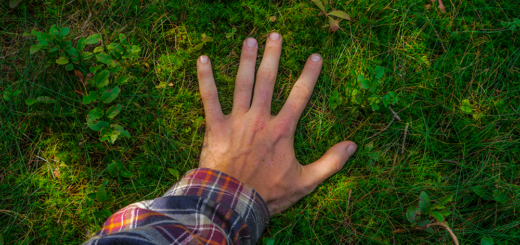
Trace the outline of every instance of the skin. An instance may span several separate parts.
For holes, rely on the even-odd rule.
[[[283,108],[276,117],[271,115],[271,103],[282,47],[282,36],[273,32],[267,39],[264,55],[255,79],[255,73],[258,45],[254,38],[248,38],[244,41],[235,86],[232,112],[228,116],[222,113],[210,61],[207,56],[201,56],[197,61],[197,70],[200,92],[203,101],[206,118],[206,131],[200,159],[199,167],[218,170],[236,178],[257,191],[267,204],[272,216],[287,209],[300,199],[312,192],[322,181],[339,171],[357,148],[356,144],[350,141],[344,141],[332,146],[318,161],[303,166],[296,158],[293,144],[295,130],[299,119],[311,95],[320,73],[323,62],[321,56],[314,54],[309,57]]]

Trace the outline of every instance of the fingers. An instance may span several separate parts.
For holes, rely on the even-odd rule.
[[[215,82],[209,58],[203,54],[197,61],[197,77],[198,75],[200,93],[203,101],[206,118],[209,124],[213,121],[218,121],[223,119],[223,115],[218,97],[218,93]]]
[[[312,54],[308,59],[302,72],[299,78],[293,88],[287,100],[282,109],[278,115],[283,120],[288,121],[294,124],[294,127],[297,124],[298,120],[307,104],[312,94],[315,85],[317,80],[320,73],[323,62],[321,57],[317,54]]]
[[[244,42],[242,50],[239,68],[237,75],[235,88],[234,93],[233,107],[232,112],[235,113],[244,113],[248,111],[250,107],[253,90],[254,79],[257,54],[258,46],[257,41],[253,38],[247,38]]]
[[[347,160],[354,154],[357,149],[357,145],[353,142],[349,141],[344,141],[337,144],[330,148],[320,159],[313,163],[303,166],[302,176],[302,180],[305,181],[304,186],[310,186],[312,190],[320,183],[337,172],[342,169]]]
[[[276,80],[279,62],[282,46],[282,38],[280,34],[276,33],[271,33],[268,38],[263,58],[257,74],[252,106],[252,109],[259,110],[270,115],[271,102],[274,86]]]

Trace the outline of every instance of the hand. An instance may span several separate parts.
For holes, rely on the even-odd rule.
[[[271,116],[271,102],[282,46],[282,36],[277,33],[272,33],[268,37],[264,55],[255,80],[255,68],[258,46],[257,41],[253,38],[249,38],[244,41],[235,87],[232,112],[228,115],[223,114],[221,108],[209,58],[202,55],[197,62],[197,70],[201,97],[203,101],[207,124],[200,160],[199,167],[210,168],[223,172],[238,179],[257,191],[267,204],[272,215],[283,211],[314,190],[319,183],[340,170],[357,148],[356,144],[350,141],[344,141],[333,146],[317,161],[308,165],[301,165],[295,157],[293,142],[297,123],[311,95],[322,67],[322,58],[316,54],[311,55],[278,116]]]

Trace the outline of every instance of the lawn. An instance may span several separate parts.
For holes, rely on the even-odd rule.
[[[326,11],[342,10],[350,16],[350,20],[329,15],[340,27],[331,33],[328,16],[320,15],[320,8],[310,0],[237,1],[143,0],[5,0],[0,4],[0,204],[0,244],[79,244],[95,234],[108,215],[131,203],[161,196],[185,172],[197,166],[204,134],[204,116],[196,75],[196,60],[202,53],[211,57],[223,111],[229,114],[242,41],[248,36],[259,40],[259,64],[267,35],[275,30],[283,35],[284,43],[272,109],[274,115],[280,110],[309,55],[317,52],[324,57],[324,66],[312,97],[300,120],[295,137],[296,156],[303,164],[315,161],[333,144],[348,139],[360,145],[358,151],[339,173],[329,179],[283,214],[273,216],[259,243],[273,244],[454,244],[446,225],[462,244],[518,244],[520,238],[520,3],[510,0],[444,0],[445,14],[437,3],[426,0],[412,1],[350,0],[324,1]],[[51,48],[37,47],[43,37],[30,34],[32,30],[58,36],[64,46],[85,46],[82,59],[69,52],[54,57]],[[104,117],[95,114],[95,108],[111,109],[116,115],[108,122],[119,127],[94,131]],[[110,70],[108,87],[96,87],[98,76],[87,80],[88,73],[104,69]],[[113,65],[114,53],[121,46],[131,53]],[[121,92],[110,99],[101,95],[117,85]]]

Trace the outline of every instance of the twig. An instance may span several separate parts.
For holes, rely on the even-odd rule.
[[[382,130],[376,133],[368,138],[367,139],[367,140],[372,138],[387,130],[393,122],[395,119],[396,118],[392,118],[391,122]]]
[[[397,121],[401,121],[401,119],[397,113],[390,107],[389,108],[391,111],[394,117]]]
[[[441,39],[439,34],[433,25],[430,21],[427,15],[425,15],[428,21],[434,30],[436,36],[441,44],[441,46],[444,52],[447,52]]]
[[[10,53],[4,56],[1,56],[0,59],[4,59],[8,57],[9,56],[13,55],[19,52],[20,51],[16,51],[11,53]]]
[[[436,223],[432,223],[427,225],[423,227],[415,227],[408,229],[398,229],[393,231],[392,233],[402,233],[410,231],[413,231],[424,230],[434,226],[441,226],[445,228],[448,232],[453,240],[455,245],[459,245],[459,243],[458,239],[452,230],[443,222],[440,222]]]
[[[408,131],[409,123],[407,123],[405,129],[403,141],[402,145],[402,149],[401,153],[404,153],[405,149],[405,143]]]
[[[449,163],[460,165],[462,164],[456,161],[444,159],[440,161],[444,162]]]
[[[92,13],[90,13],[86,21],[85,21],[80,33],[81,33],[80,35],[75,38],[75,40],[81,38],[83,35],[84,31],[88,25],[89,22],[92,15]]]

